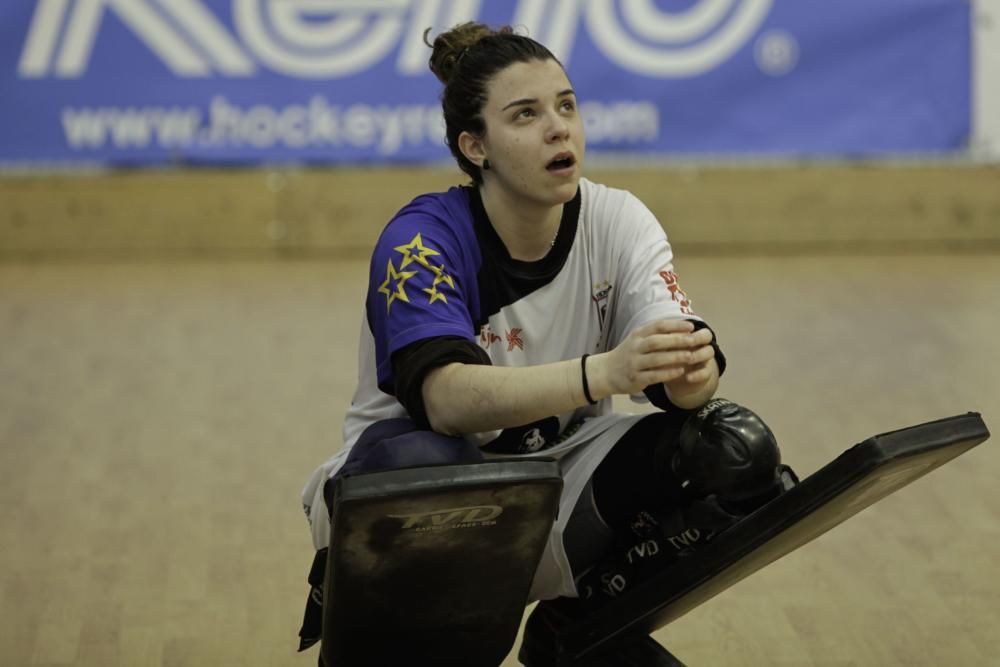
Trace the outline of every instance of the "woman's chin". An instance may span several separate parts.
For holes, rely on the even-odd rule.
[[[555,185],[551,190],[554,201],[553,204],[564,204],[572,200],[576,194],[579,186],[579,171],[573,178],[567,179],[562,182]]]

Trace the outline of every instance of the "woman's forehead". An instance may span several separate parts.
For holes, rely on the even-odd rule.
[[[534,99],[542,100],[558,96],[571,88],[569,80],[561,65],[556,60],[548,59],[514,63],[500,71],[488,83],[488,106],[500,109],[512,102],[519,100]]]

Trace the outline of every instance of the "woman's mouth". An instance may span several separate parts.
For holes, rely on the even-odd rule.
[[[576,158],[572,153],[564,152],[556,155],[545,167],[549,172],[558,174],[571,172],[576,163]]]

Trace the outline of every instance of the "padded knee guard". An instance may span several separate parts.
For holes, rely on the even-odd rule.
[[[682,427],[671,462],[671,468],[687,498],[704,498],[713,494],[723,503],[741,503],[770,495],[780,488],[780,452],[773,433],[760,417],[751,410],[725,399],[714,399],[687,419]]]
[[[797,481],[793,473],[783,465],[774,435],[760,417],[750,410],[725,399],[715,399],[688,417],[679,427],[676,438],[662,439],[651,449],[655,456],[649,468],[667,489],[668,504],[637,511],[617,534],[616,543],[604,558],[577,579],[577,588],[585,606],[595,608],[635,587],[681,558],[696,552],[717,535],[783,492]]]

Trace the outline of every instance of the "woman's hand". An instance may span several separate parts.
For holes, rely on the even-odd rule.
[[[694,324],[685,320],[662,320],[647,324],[634,331],[612,351],[588,357],[587,374],[593,397],[599,399],[615,394],[637,394],[650,385],[665,383],[669,394],[674,398],[674,386],[678,396],[693,393],[718,376],[714,361],[714,351],[711,346],[712,332],[708,329],[694,330]]]

